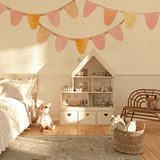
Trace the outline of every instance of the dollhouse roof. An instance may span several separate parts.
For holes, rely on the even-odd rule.
[[[102,58],[95,50],[92,50],[82,61],[75,69],[72,73],[72,77],[76,76],[77,73],[82,69],[83,69],[83,68],[91,59],[91,58],[95,57],[100,64],[113,76],[115,76],[115,73],[112,69]]]

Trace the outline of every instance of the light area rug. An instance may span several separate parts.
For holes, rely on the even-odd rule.
[[[112,136],[98,136],[94,135],[90,136],[80,135],[72,135],[74,136],[69,135],[65,136],[61,135],[27,135],[21,135],[16,138],[8,147],[0,156],[0,160],[143,160],[139,154],[138,155],[134,155],[124,154],[116,151],[113,147],[113,141]]]

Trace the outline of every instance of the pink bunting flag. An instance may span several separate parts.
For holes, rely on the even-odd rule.
[[[154,29],[157,23],[159,16],[159,12],[156,12],[152,13],[146,13],[144,14],[146,23],[149,29],[152,30]]]
[[[57,35],[56,38],[55,44],[55,48],[57,52],[61,52],[65,47],[67,44],[69,40],[69,38],[60,36],[61,35]]]
[[[96,9],[98,5],[87,0],[86,1],[84,6],[83,17],[87,17]]]
[[[52,24],[54,25],[52,26],[59,27],[60,23],[60,18],[59,11],[57,10],[46,14],[47,17],[51,23]]]
[[[104,33],[99,35],[98,35],[91,38],[96,48],[100,50],[103,50],[105,46],[105,37]]]
[[[14,26],[18,25],[21,21],[23,17],[24,13],[14,10],[11,10],[10,13],[10,21],[13,26]]]
[[[6,10],[8,8],[2,4],[0,4],[0,14]]]
[[[44,43],[49,37],[51,33],[52,32],[48,30],[42,26],[41,25],[37,34],[37,42],[40,43]]]
[[[118,26],[117,24],[117,26],[110,30],[109,31],[109,32],[113,37],[119,41],[123,41],[123,35],[122,31],[119,24]]]

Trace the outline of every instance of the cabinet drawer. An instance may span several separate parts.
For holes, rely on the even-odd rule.
[[[77,124],[77,111],[61,111],[61,124]]]
[[[87,125],[91,124],[95,124],[95,111],[79,111],[79,124],[83,124],[86,125],[89,124]]]
[[[112,111],[98,111],[97,115],[98,113],[97,117],[98,115],[98,124],[105,125],[106,125],[110,124],[111,116],[112,115],[115,113]]]

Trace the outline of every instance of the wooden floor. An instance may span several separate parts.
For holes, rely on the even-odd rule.
[[[45,130],[44,132],[40,132],[36,123],[32,123],[25,131],[20,134],[23,135],[111,135],[114,133],[109,130],[109,125],[59,125],[59,121],[53,121],[54,125],[56,125],[56,129],[53,131]],[[137,125],[142,126],[144,126],[144,123],[146,123],[146,126],[144,134],[144,149],[143,153],[141,153],[142,158],[145,160],[160,160],[160,124],[159,122],[149,121],[144,122],[144,121],[139,122],[138,120]]]

